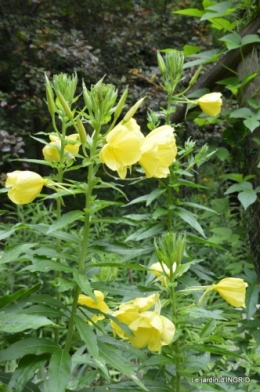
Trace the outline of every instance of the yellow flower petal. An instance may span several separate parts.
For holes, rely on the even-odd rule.
[[[142,147],[142,155],[139,161],[145,172],[147,177],[165,178],[169,173],[169,167],[175,159],[177,154],[177,150],[175,138],[173,134],[174,130],[170,125],[164,125],[154,130],[148,134],[144,140]]]
[[[222,102],[221,95],[223,94],[219,93],[215,92],[216,93],[210,93],[205,95],[198,99],[198,101],[197,101],[201,109],[207,114],[211,116],[215,116],[219,114],[221,110]]]
[[[84,305],[91,308],[97,309],[103,312],[104,313],[108,313],[109,309],[107,305],[104,300],[104,295],[101,291],[97,290],[94,290],[94,294],[97,302],[96,302],[90,297],[83,294],[79,294],[78,302],[80,305]],[[94,314],[96,315],[93,315],[92,320],[95,322],[104,318],[103,314],[98,315]]]
[[[246,288],[248,285],[243,279],[239,278],[223,278],[218,284],[214,285],[214,289],[219,293],[221,297],[225,300],[231,305],[235,307],[245,307],[245,302]]]
[[[140,159],[141,155],[141,148],[142,142],[144,137],[140,131],[140,127],[133,118],[130,121],[124,124],[120,123],[114,128],[109,133],[106,138],[107,144],[104,145],[100,152],[99,157],[101,162],[106,164],[110,169],[114,171],[118,171],[118,173],[121,178],[125,178],[126,176],[127,167],[128,167],[134,164]]]
[[[129,327],[135,335],[135,337],[128,337],[132,345],[137,348],[144,348],[147,344],[150,351],[159,351],[163,345],[167,345],[171,343],[175,333],[175,326],[170,320],[163,316],[159,315],[154,311],[147,311],[140,314],[139,318],[138,318],[129,325]]]
[[[7,174],[7,179],[5,185],[7,188],[11,188],[8,193],[8,196],[12,202],[16,204],[21,205],[27,204],[33,201],[38,195],[41,191],[44,185],[46,184],[46,180],[42,178],[39,174],[29,171],[17,171],[19,170]]]
[[[54,135],[49,135],[51,142],[44,147],[42,151],[44,156],[44,160],[51,162],[59,162],[60,160],[60,154],[61,142],[58,136]],[[79,138],[79,134],[71,134],[65,138],[67,144],[65,145],[64,150],[65,154],[68,153],[73,155],[78,154],[81,143],[80,142],[76,142]],[[66,155],[64,158],[64,163],[66,160]]]

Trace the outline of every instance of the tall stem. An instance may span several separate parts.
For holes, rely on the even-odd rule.
[[[92,199],[92,194],[94,187],[94,165],[93,158],[96,153],[96,147],[100,128],[96,129],[94,137],[92,146],[90,152],[90,159],[91,163],[88,167],[88,176],[87,180],[88,185],[86,193],[85,210],[85,216],[83,233],[83,237],[81,246],[81,250],[78,267],[78,273],[81,274],[84,272],[84,268],[88,245],[89,240],[90,226],[91,225],[90,218],[90,214]],[[80,294],[80,287],[76,283],[75,286],[74,296],[69,323],[67,337],[65,345],[65,349],[69,352],[72,342],[72,337],[74,329],[74,315],[76,314],[79,294]]]
[[[173,353],[176,358],[175,362],[176,370],[176,378],[175,385],[176,387],[175,392],[181,392],[181,353],[179,341],[178,339],[174,342],[173,347]],[[170,288],[171,308],[172,306],[173,320],[176,328],[177,330],[178,325],[177,314],[176,301],[175,288],[171,286]]]
[[[62,133],[60,151],[60,164],[58,168],[58,183],[62,183],[63,181],[63,165],[64,153],[65,143],[66,127],[66,123],[64,119],[62,122]],[[57,197],[56,208],[56,213],[57,221],[61,216],[61,204],[62,200],[60,196],[58,199]],[[58,344],[59,342],[59,327],[56,327],[54,332],[55,336],[55,343]],[[61,241],[58,237],[56,243],[57,252],[60,254],[61,250]],[[56,296],[56,298],[59,302],[61,299],[61,293],[57,291]],[[61,276],[61,271],[56,271],[56,278],[60,278]],[[59,326],[60,324],[60,317],[56,317],[56,325]],[[56,261],[60,262],[60,258]],[[56,126],[55,124],[55,128],[57,129]],[[55,123],[55,118],[54,121]]]
[[[168,178],[167,198],[168,209],[167,220],[167,227],[169,232],[172,231],[172,221],[173,217],[172,210],[173,209],[169,208],[172,204],[172,187],[170,186],[172,178],[172,173],[170,170],[170,174]],[[168,126],[170,123],[170,110],[172,101],[173,93],[174,92],[168,92],[168,97],[166,115],[166,120],[165,122]]]

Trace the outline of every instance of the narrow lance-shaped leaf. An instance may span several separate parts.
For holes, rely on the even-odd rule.
[[[48,391],[51,392],[57,391],[58,392],[65,392],[71,375],[71,360],[70,356],[66,350],[58,348],[53,354],[50,361],[49,366],[49,373],[48,371],[49,376],[47,385],[48,387]]]

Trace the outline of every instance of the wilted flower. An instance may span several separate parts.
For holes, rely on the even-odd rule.
[[[175,325],[167,318],[161,315],[159,315],[154,311],[147,311],[140,314],[129,326],[129,327],[136,337],[129,336],[129,340],[133,347],[138,348],[143,348],[147,346],[150,351],[159,351],[162,346],[170,344],[174,336],[175,332]]]
[[[49,135],[51,142],[44,147],[42,151],[44,156],[44,159],[49,162],[59,162],[60,160],[60,154],[61,142],[58,136],[54,135]],[[75,142],[78,140],[79,136],[78,134],[71,134],[71,135],[65,137],[66,144],[64,148],[65,153],[74,154],[72,155],[78,154],[81,143],[79,142]],[[67,157],[64,157],[63,161],[65,161]]]
[[[124,123],[125,124],[120,123],[107,134],[106,140],[107,144],[105,144],[100,152],[99,157],[102,163],[104,163],[112,170],[118,172],[119,177],[123,179],[126,177],[127,169],[130,166],[136,163],[140,159],[141,155],[141,147],[143,139],[144,138],[139,126],[132,117],[128,122]]]
[[[197,100],[197,102],[202,110],[207,114],[210,116],[216,116],[220,113],[222,104],[221,93],[216,92],[214,93],[210,93],[203,96]]]
[[[27,204],[32,202],[38,195],[41,191],[47,180],[42,178],[39,174],[29,171],[21,171],[17,170],[7,174],[7,179],[5,185],[8,188],[12,188],[8,192],[8,196],[11,201],[16,204],[21,205]]]
[[[94,290],[94,294],[96,299],[96,302],[90,297],[83,294],[80,294],[78,299],[78,303],[81,305],[85,305],[88,307],[102,311],[104,313],[108,313],[109,309],[107,305],[104,300],[104,295],[101,291],[97,290]],[[95,322],[104,319],[104,315],[100,314],[100,315],[95,314],[94,316],[93,314],[92,321]]]
[[[146,136],[141,147],[142,153],[141,159],[139,159],[139,163],[143,168],[148,178],[154,177],[159,178],[165,178],[169,173],[169,167],[175,159],[177,154],[177,150],[175,138],[173,134],[174,130],[171,126],[165,125],[155,129]]]
[[[221,297],[225,300],[231,305],[235,307],[245,307],[245,302],[246,288],[248,285],[243,279],[239,278],[223,278],[218,284],[214,285],[214,289],[219,293]]]
[[[150,272],[158,277],[158,280],[160,280],[163,286],[167,286],[166,285],[169,280],[170,274],[170,270],[166,264],[164,263],[156,262],[149,267]],[[176,261],[172,266],[172,272],[174,273],[176,269]],[[165,276],[166,275],[168,276]]]

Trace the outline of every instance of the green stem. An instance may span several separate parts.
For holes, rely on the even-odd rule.
[[[58,173],[57,177],[58,179],[58,183],[62,183],[63,181],[63,172],[64,174],[63,168],[64,150],[65,146],[66,124],[64,120],[62,122],[62,133],[60,151],[60,163],[58,167]],[[62,201],[61,197],[57,197],[56,208],[56,213],[57,221],[61,216],[61,207]],[[60,317],[56,317],[56,325],[59,326],[55,328],[55,343],[59,345],[59,333]],[[57,252],[60,254],[61,250],[61,241],[58,237],[56,243]],[[59,302],[61,299],[61,293],[57,291],[56,296],[56,298]],[[60,278],[61,276],[61,271],[56,271],[56,278]],[[58,262],[60,262],[60,259],[57,259]],[[56,126],[55,124],[55,129],[57,129]],[[55,118],[54,121],[55,123]]]
[[[90,219],[90,215],[92,200],[92,194],[94,187],[94,165],[93,158],[96,153],[96,147],[100,128],[95,131],[95,133],[92,146],[90,152],[90,157],[91,163],[88,167],[88,184],[86,193],[85,212],[85,219],[84,223],[83,236],[81,250],[78,267],[78,273],[81,274],[84,272],[84,268],[88,245],[90,229],[91,224]],[[65,350],[69,351],[72,343],[72,339],[74,328],[74,315],[76,315],[79,293],[80,295],[80,288],[76,283],[75,286],[74,296],[69,323],[67,337],[65,345]]]
[[[179,341],[178,339],[174,342],[173,347],[173,354],[176,358],[175,362],[176,370],[176,378],[175,385],[176,387],[175,392],[181,392],[181,353]],[[177,312],[176,301],[175,288],[171,286],[170,289],[171,306],[172,308],[173,318],[176,329],[177,329],[178,324],[177,317]]]
[[[173,218],[172,209],[168,208],[172,205],[172,187],[170,186],[172,178],[172,174],[170,171],[170,174],[168,178],[167,199],[168,209],[167,219],[167,223],[168,231],[171,232],[172,230],[172,222]],[[165,123],[168,125],[170,124],[170,111],[173,94],[173,92],[171,92],[169,93],[168,94],[167,108],[166,113],[167,111]]]

